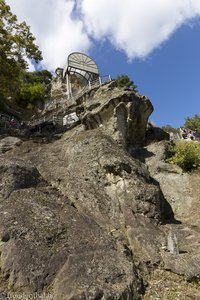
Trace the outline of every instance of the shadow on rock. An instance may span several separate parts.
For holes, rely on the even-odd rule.
[[[145,161],[146,159],[151,157],[155,155],[154,153],[149,151],[145,148],[137,148],[139,147],[131,149],[130,153],[133,158],[134,156],[134,158],[139,160],[143,163],[145,163]]]
[[[160,187],[160,186],[159,182],[155,180],[155,179],[151,177],[151,179],[152,183],[158,186],[160,190],[161,207],[162,217],[163,217],[162,222],[163,226],[165,224],[181,224],[181,221],[175,219],[174,211],[173,210],[171,205],[166,199]]]

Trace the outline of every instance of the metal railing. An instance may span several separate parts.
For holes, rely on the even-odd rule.
[[[68,97],[68,99],[64,99],[64,98],[61,100],[56,99],[52,100],[47,103],[46,102],[45,110],[47,110],[50,105],[54,106],[55,109],[58,104],[64,105],[63,106],[63,108],[67,106],[67,103],[72,103],[76,101],[79,98],[84,95],[87,91],[92,90],[92,89],[102,85],[112,80],[110,75],[103,75],[105,76],[100,76],[96,79],[92,81],[88,81],[88,84],[82,88],[82,90],[72,94],[73,95],[67,95],[66,93],[66,97]]]
[[[60,126],[71,125],[73,123],[70,118],[71,117],[69,117],[65,123],[67,124],[64,124],[63,119],[64,116],[58,116],[52,115],[54,116],[40,118],[36,120],[32,121],[27,124],[28,126],[33,128],[35,127],[39,127],[45,124],[45,123],[50,125],[51,124],[55,126],[56,125],[62,127]],[[80,119],[76,119],[74,123],[78,121]],[[66,122],[68,121],[69,119],[69,122]]]
[[[76,100],[82,96],[87,92],[110,81],[112,80],[109,74],[104,76],[100,76],[96,79],[92,81],[89,81],[87,85],[80,91],[75,94],[71,95],[70,96],[67,100],[63,99],[65,101],[60,101],[56,99],[52,100],[46,108],[46,109],[51,105],[55,105],[55,109],[58,104],[62,104],[63,109],[68,107],[70,103],[74,103]],[[32,121],[27,124],[32,127],[41,125],[45,123],[51,123],[55,125],[59,125],[62,126],[63,124],[63,117],[54,115],[52,116],[47,117],[45,116],[43,117]]]

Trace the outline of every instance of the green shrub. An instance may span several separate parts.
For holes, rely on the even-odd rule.
[[[16,103],[17,103],[23,107],[26,108],[34,107],[38,103],[40,103],[45,100],[44,99],[45,92],[45,88],[44,84],[40,83],[31,84],[29,83],[26,83],[22,84],[19,90],[17,100],[16,98]]]
[[[137,91],[137,87],[134,83],[128,76],[129,75],[119,75],[115,80],[117,84],[118,87],[129,88],[133,89],[136,93]]]
[[[178,141],[174,144],[174,147],[171,153],[171,157],[166,160],[170,163],[176,164],[181,167],[184,171],[192,171],[192,170],[200,168],[200,142],[196,142]]]

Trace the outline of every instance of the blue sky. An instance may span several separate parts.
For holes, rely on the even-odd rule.
[[[183,125],[185,118],[196,114],[200,114],[200,25],[196,22],[191,26],[182,26],[165,42],[144,59],[136,59],[129,63],[125,54],[121,51],[116,51],[109,42],[99,43],[88,53],[96,60],[100,68],[101,74],[111,74],[112,78],[122,74],[128,74],[138,87],[139,92],[149,97],[154,107],[154,111],[150,118],[156,125],[161,126],[168,124],[175,127]]]
[[[88,54],[96,61],[102,75],[110,74],[113,78],[121,74],[127,74],[136,84],[140,93],[148,96],[154,107],[154,111],[150,118],[158,127],[169,124],[175,127],[182,126],[185,117],[200,113],[200,90],[199,86],[200,74],[200,0],[122,0],[45,0],[6,0],[20,21],[24,20],[29,24],[43,55],[42,67],[52,71],[59,67],[64,67],[68,55],[72,52],[82,52]],[[34,67],[30,62],[30,70]]]

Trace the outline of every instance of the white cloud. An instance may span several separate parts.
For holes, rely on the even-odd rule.
[[[173,32],[185,22],[194,17],[200,14],[200,0],[125,0],[121,1],[111,0],[102,0],[98,1],[90,0],[78,0],[79,8],[82,13],[82,17],[88,33],[97,39],[108,38],[110,39],[115,47],[124,51],[130,60],[136,57],[144,57],[147,55],[164,41],[168,39]]]
[[[37,37],[37,41],[43,53],[44,61],[44,66],[50,69],[54,69],[59,66],[63,66],[69,53],[75,51],[82,51],[87,52],[91,45],[91,35],[94,40],[109,39],[115,48],[119,49],[124,51],[129,59],[133,59],[137,57],[142,58],[146,56],[153,50],[169,38],[176,29],[193,18],[200,16],[200,0],[107,0],[6,0],[12,9],[21,20],[26,20],[35,36]],[[74,16],[74,10],[76,13],[76,19]]]
[[[37,39],[36,42],[39,46],[44,58],[43,62],[43,66],[51,70],[55,70],[58,67],[63,67],[66,62],[68,54],[75,51],[85,51],[87,52],[90,46],[90,41],[86,32],[83,31],[83,22],[72,17],[75,2],[71,0],[8,0],[6,2],[11,6],[11,10],[15,13],[20,21],[25,20],[31,27],[31,31]]]

